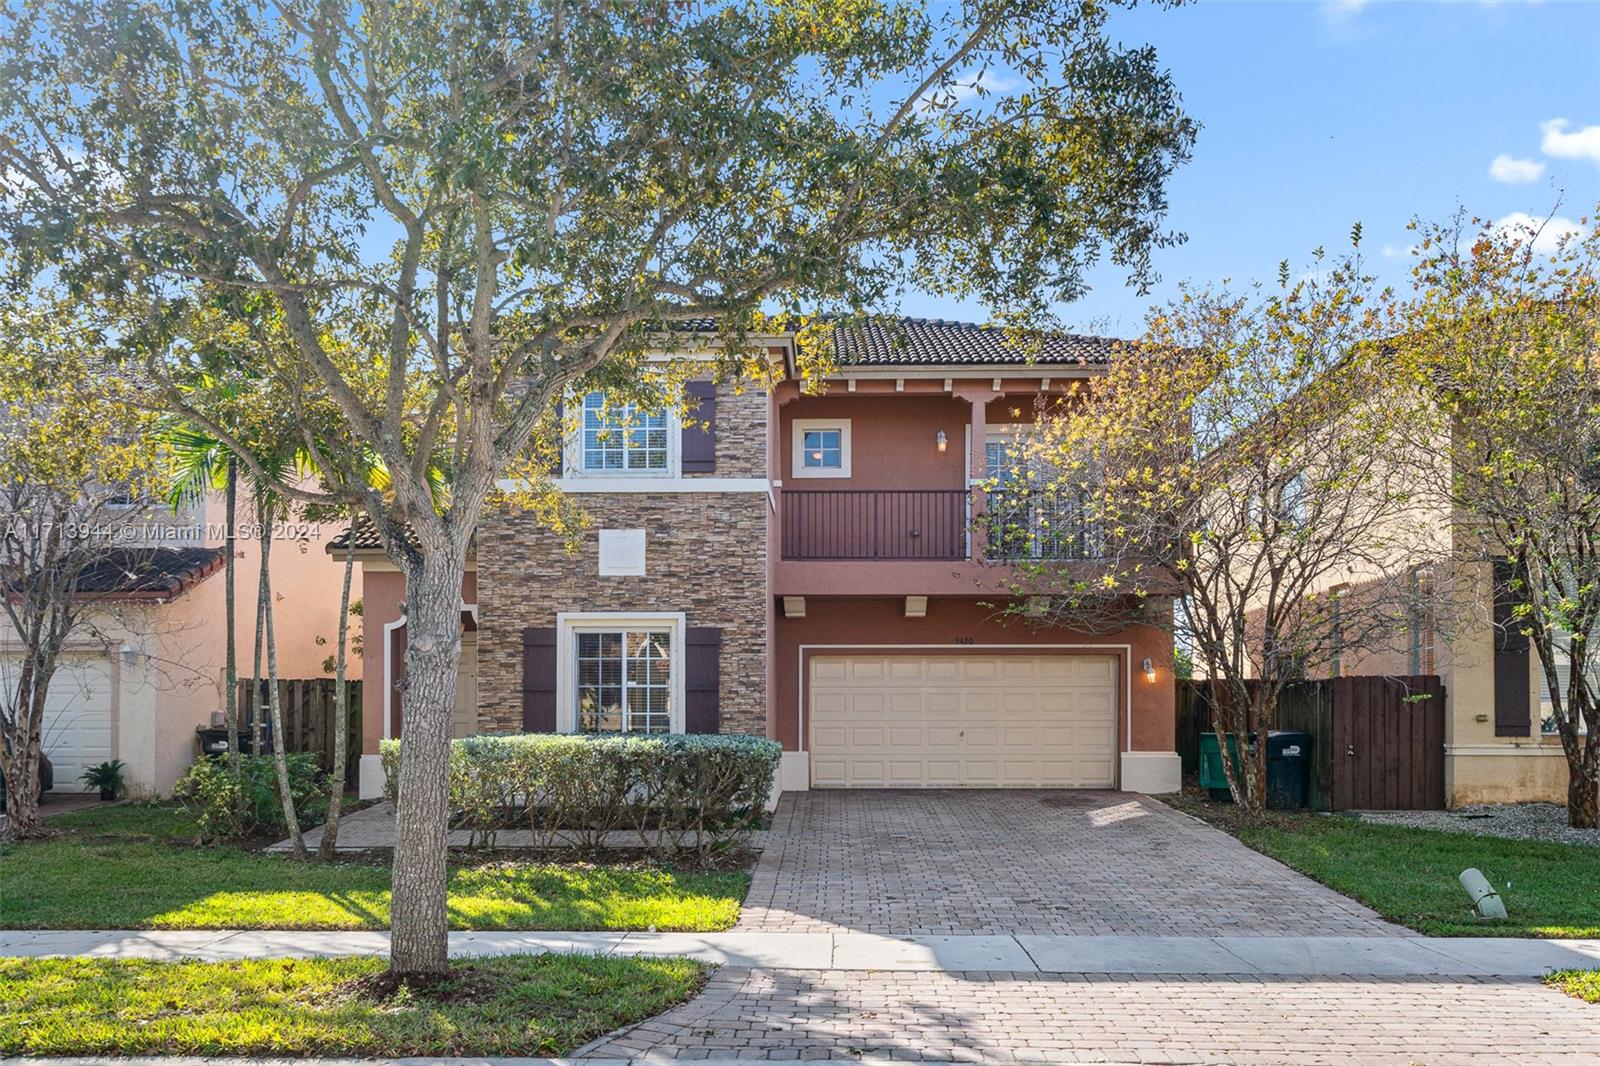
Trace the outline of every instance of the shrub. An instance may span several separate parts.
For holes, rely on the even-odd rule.
[[[597,850],[611,831],[635,831],[643,847],[664,859],[690,854],[703,861],[733,845],[760,824],[782,754],[775,741],[747,735],[585,735],[523,734],[504,736],[476,736],[452,742],[448,789],[454,825],[470,830],[473,844],[492,845],[496,831],[512,829],[532,830],[537,846]],[[381,746],[388,796],[395,798],[400,742],[391,740]]]
[[[272,755],[239,757],[240,773],[236,778],[224,760],[199,759],[175,787],[174,793],[199,826],[203,840],[236,840],[266,832],[287,832]],[[314,753],[290,753],[286,755],[291,793],[302,830],[320,824],[326,814],[330,785],[329,779],[320,771]]]

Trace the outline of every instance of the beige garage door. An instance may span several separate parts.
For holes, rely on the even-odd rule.
[[[1117,734],[1117,658],[1108,656],[1058,655],[884,655],[812,658],[810,681],[810,765],[815,787],[1111,787],[1114,783]]]

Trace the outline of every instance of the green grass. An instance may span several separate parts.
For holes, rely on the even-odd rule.
[[[1391,920],[1428,935],[1563,938],[1600,937],[1600,848],[1372,824],[1350,816],[1274,815],[1266,825],[1249,825],[1229,808],[1186,797],[1174,804],[1231,832],[1247,845],[1365,904]],[[1506,922],[1481,922],[1475,917],[1469,897],[1459,884],[1458,875],[1469,866],[1479,868],[1500,893],[1509,916]]]
[[[1600,1004],[1600,969],[1593,970],[1569,970],[1553,972],[1545,976],[1544,982],[1573,997],[1592,1004]]]
[[[355,958],[208,963],[86,959],[0,959],[0,1055],[125,1055],[130,1054],[378,1056],[449,1055],[502,1056],[561,1055],[606,1032],[653,1015],[691,996],[703,982],[705,968],[691,960],[542,955],[489,958],[455,963],[450,978],[426,990],[405,988],[389,993],[357,990],[351,982],[383,973],[384,960]]]
[[[193,837],[193,828],[175,807],[127,805],[63,815],[53,827],[68,831],[55,839],[6,848],[0,860],[0,928],[166,928],[383,929],[389,924],[390,869],[384,864],[298,862],[230,847],[193,848],[174,840]],[[690,872],[643,866],[596,866],[499,862],[451,867],[449,886],[452,927],[482,930],[724,930],[736,923],[749,876],[741,872]]]

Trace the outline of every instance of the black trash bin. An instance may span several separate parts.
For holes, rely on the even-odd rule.
[[[220,758],[226,755],[230,749],[228,729],[221,727],[200,727],[196,729],[201,755],[213,758]],[[235,741],[238,750],[243,754],[254,754],[255,739],[253,727],[237,730]],[[264,751],[271,749],[271,735],[270,726],[264,725],[262,731],[262,747]]]
[[[1312,736],[1305,731],[1270,731],[1268,738],[1266,779],[1268,807],[1272,809],[1299,809],[1306,806],[1306,801]]]

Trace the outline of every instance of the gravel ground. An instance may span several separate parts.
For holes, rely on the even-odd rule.
[[[1565,807],[1551,804],[1529,803],[1525,804],[1467,806],[1451,811],[1375,811],[1357,812],[1362,819],[1372,823],[1398,825],[1516,839],[1540,840],[1600,847],[1600,830],[1568,827]]]

